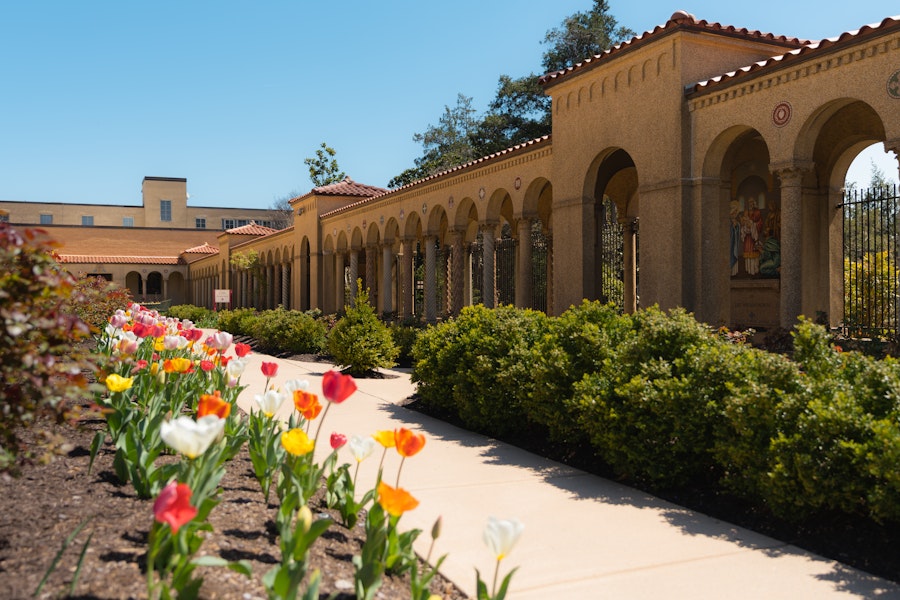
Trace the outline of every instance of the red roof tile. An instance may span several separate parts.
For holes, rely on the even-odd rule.
[[[523,151],[549,142],[551,135],[546,135],[474,160],[469,162],[423,178],[395,189],[385,190],[378,194],[322,214],[321,217],[331,216],[352,209],[386,195],[394,193],[456,172],[482,165],[493,160]]]
[[[199,254],[218,254],[220,250],[216,247],[212,246],[207,242],[202,245],[187,249],[183,251],[184,253]]]
[[[539,83],[546,87],[552,86],[573,73],[595,67],[603,62],[676,30],[681,29],[700,31],[733,37],[738,37],[760,42],[765,42],[787,48],[796,48],[808,44],[810,41],[767,33],[709,22],[705,20],[697,20],[695,16],[683,11],[676,11],[665,24],[619,44],[601,53],[588,58],[568,68],[545,74],[539,78]]]
[[[371,197],[388,191],[383,188],[358,183],[354,181],[349,177],[345,177],[342,181],[323,186],[316,187],[310,192],[314,194],[330,196],[348,196]]]
[[[66,264],[86,264],[91,263],[95,264],[99,263],[106,264],[142,264],[165,265],[173,265],[184,264],[179,257],[165,256],[116,256],[94,255],[74,255],[60,254],[58,262]]]
[[[249,224],[235,228],[226,230],[226,233],[240,235],[252,235],[261,236],[270,234],[278,231],[278,230],[260,225],[256,224],[253,220]]]
[[[834,47],[853,43],[869,35],[878,35],[892,29],[900,28],[900,16],[887,17],[879,23],[864,26],[857,30],[843,33],[838,36],[824,39],[815,43],[808,43],[803,47],[752,64],[707,80],[699,82],[685,89],[686,94],[705,91],[716,85],[768,68],[777,68],[791,62],[802,60],[821,51],[825,51]]]

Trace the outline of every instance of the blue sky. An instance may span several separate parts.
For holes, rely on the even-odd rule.
[[[437,121],[445,106],[454,104],[458,93],[472,97],[479,112],[493,99],[499,75],[522,76],[540,70],[543,35],[572,13],[590,8],[591,0],[458,0],[452,3],[419,0],[169,1],[0,0],[0,200],[138,204],[143,176],[186,177],[192,206],[267,207],[292,192],[304,193],[312,188],[304,162],[324,141],[336,149],[340,168],[358,182],[385,187],[390,178],[411,166],[421,149],[411,137]],[[810,39],[833,36],[898,13],[896,0],[789,2],[769,0],[742,3],[702,0],[686,3],[610,0],[610,12],[620,23],[640,33],[664,22],[681,7],[704,20]],[[861,160],[860,180],[869,180],[869,161]],[[896,163],[884,162],[886,172],[896,177]]]

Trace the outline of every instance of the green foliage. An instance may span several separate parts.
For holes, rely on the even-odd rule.
[[[564,69],[592,56],[599,54],[619,42],[633,37],[636,32],[624,27],[617,27],[617,21],[609,12],[609,4],[607,0],[594,0],[594,7],[588,11],[577,12],[565,18],[560,26],[547,32],[543,43],[549,46],[542,56],[543,72],[550,72]]]
[[[508,306],[492,309],[479,305],[464,308],[458,318],[435,326],[421,334],[414,345],[415,368],[412,379],[419,382],[419,394],[422,401],[431,406],[456,412],[466,425],[476,430],[502,435],[516,431],[532,422],[526,410],[527,400],[534,387],[532,376],[536,357],[533,349],[547,332],[549,319],[542,312],[516,309]]]
[[[67,310],[89,325],[95,333],[106,327],[109,318],[116,310],[127,308],[133,300],[130,291],[101,277],[84,277],[76,280],[73,292],[67,306]]]
[[[323,142],[316,151],[316,158],[305,158],[303,163],[308,166],[310,179],[314,186],[319,187],[342,181],[346,177],[345,172],[341,171],[335,158],[336,151]]]
[[[90,397],[84,372],[95,370],[96,363],[82,342],[91,336],[88,325],[70,312],[70,307],[82,301],[73,278],[59,266],[52,253],[52,243],[41,236],[42,232],[30,229],[20,231],[0,223],[0,378],[3,382],[0,394],[0,470],[14,470],[20,447],[18,428],[32,426],[44,416],[61,422],[72,405]],[[47,451],[55,451],[57,444],[51,444]]]
[[[388,327],[379,320],[368,300],[368,291],[363,289],[361,280],[358,280],[355,307],[345,307],[345,316],[338,321],[328,334],[327,341],[327,350],[337,365],[347,368],[348,373],[354,375],[362,375],[378,367],[387,368],[394,366],[399,350],[394,343]]]
[[[255,309],[251,308],[238,308],[233,310],[226,310],[218,311],[218,319],[217,326],[219,330],[228,332],[234,335],[243,335],[248,336],[252,335],[253,326],[258,315]]]
[[[217,318],[215,312],[207,308],[188,304],[171,306],[167,312],[167,316],[181,320],[189,320],[197,326],[215,328]]]
[[[317,354],[322,350],[326,337],[325,325],[308,314],[299,311],[289,310],[280,307],[276,309],[264,311],[257,316],[250,327],[250,334],[257,340],[259,350],[268,353],[288,352],[295,354]]]
[[[398,349],[398,362],[402,365],[411,364],[413,357],[413,347],[418,336],[423,329],[422,327],[418,326],[399,324],[390,324],[389,329],[393,341]]]

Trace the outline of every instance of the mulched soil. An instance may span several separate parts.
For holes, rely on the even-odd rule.
[[[86,519],[87,524],[67,548],[41,591],[40,598],[66,597],[73,582],[80,551],[91,534],[84,562],[70,597],[84,599],[107,599],[146,598],[147,592],[144,565],[148,534],[152,519],[152,501],[138,499],[130,485],[119,484],[112,467],[114,451],[109,445],[101,450],[89,474],[88,469],[90,444],[95,432],[106,426],[101,419],[83,419],[76,427],[61,425],[59,431],[71,445],[68,453],[45,465],[25,465],[19,478],[4,477],[0,482],[0,599],[30,599],[68,536]],[[230,561],[246,560],[253,566],[252,580],[224,568],[198,567],[204,578],[202,598],[248,600],[267,598],[261,578],[280,558],[274,521],[276,510],[274,492],[267,506],[254,476],[246,447],[225,470],[220,504],[213,509],[209,519],[215,531],[207,533],[199,553],[220,556]],[[311,548],[310,571],[318,568],[322,572],[321,599],[334,595],[337,600],[354,599],[352,555],[358,554],[365,538],[362,522],[350,531],[340,525],[337,516],[333,525]],[[408,578],[386,577],[377,597],[390,600],[410,598]],[[439,577],[432,581],[432,590],[449,600],[459,600],[468,597],[450,582]],[[329,513],[319,496],[309,501],[313,513]],[[24,431],[23,436],[30,444],[38,441],[35,431]]]

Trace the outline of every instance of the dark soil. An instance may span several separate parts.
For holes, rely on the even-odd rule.
[[[147,592],[144,565],[148,533],[153,517],[151,500],[138,499],[130,485],[119,484],[112,467],[114,451],[109,447],[102,448],[89,474],[88,469],[90,444],[95,432],[106,426],[101,419],[87,419],[74,426],[63,425],[57,430],[72,444],[67,454],[46,465],[24,465],[20,477],[0,479],[0,598],[6,600],[31,598],[66,540],[84,520],[88,522],[70,544],[44,586],[39,598],[65,597],[75,582],[71,597],[86,599],[107,599],[146,598]],[[225,470],[220,504],[213,509],[209,519],[215,531],[208,532],[199,552],[235,561],[246,560],[253,566],[252,580],[224,568],[202,567],[196,572],[204,577],[202,598],[248,600],[267,598],[260,578],[281,559],[273,520],[278,507],[265,503],[245,448]],[[352,556],[358,553],[365,538],[361,523],[350,531],[340,525],[336,516],[334,525],[311,547],[310,570],[322,571],[321,599],[333,593],[338,600],[354,598]],[[377,597],[390,600],[410,598],[408,578],[386,577]],[[432,590],[447,599],[458,600],[467,596],[440,576],[432,582]],[[309,502],[314,513],[329,513],[319,496]],[[90,540],[81,571],[74,580],[79,555],[89,536]],[[37,435],[34,431],[23,432],[26,443],[35,443]]]

